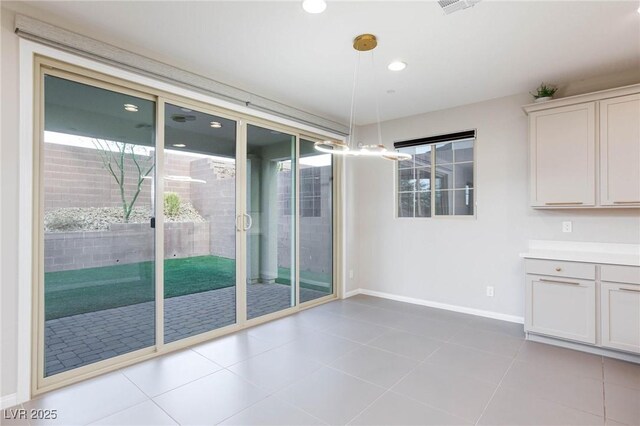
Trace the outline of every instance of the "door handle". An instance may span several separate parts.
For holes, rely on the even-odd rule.
[[[245,213],[242,215],[246,218],[244,228],[243,230],[246,231],[250,230],[252,226],[252,218],[250,214]]]
[[[236,215],[235,219],[235,223],[236,231],[241,231],[240,227],[239,226],[238,219],[242,216],[240,215]]]

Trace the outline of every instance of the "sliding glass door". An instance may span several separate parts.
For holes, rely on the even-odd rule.
[[[44,123],[43,142],[40,146],[41,170],[41,239],[43,247],[43,286],[40,297],[43,301],[43,347],[39,353],[42,376],[46,377],[155,345],[155,241],[151,221],[154,215],[155,145],[155,102],[142,96],[108,90],[47,74],[44,78]]]
[[[333,293],[333,162],[332,156],[315,150],[313,141],[301,139],[299,161],[300,165],[299,178],[300,182],[299,189],[300,202],[299,223],[299,250],[300,304],[329,295]]]
[[[283,310],[296,305],[296,249],[295,245],[296,211],[296,136],[282,132],[249,124],[247,128],[246,192],[246,245],[247,251],[246,268],[247,320]]]
[[[38,236],[34,322],[36,326],[35,393],[160,352],[176,349],[294,311],[298,306],[334,295],[333,157],[316,151],[312,140],[287,127],[250,120],[246,116],[112,79],[82,76],[82,71],[59,64],[42,66],[39,95],[36,187],[38,214],[34,230]]]
[[[194,108],[164,103],[164,169],[163,174],[164,257],[164,344],[207,332],[236,323],[236,136],[237,130],[235,121],[200,111]]]

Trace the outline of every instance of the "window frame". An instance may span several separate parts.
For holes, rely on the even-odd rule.
[[[415,147],[420,146],[432,146],[431,153],[431,159],[430,188],[428,192],[431,197],[430,208],[431,216],[400,216],[398,211],[399,205],[399,194],[402,192],[406,193],[408,191],[399,191],[399,171],[401,161],[397,161],[393,168],[394,178],[394,191],[393,214],[395,219],[404,220],[429,220],[433,219],[476,220],[478,212],[477,166],[478,137],[478,133],[477,129],[469,129],[465,131],[473,131],[475,135],[473,139],[473,157],[471,161],[461,162],[460,164],[472,162],[473,166],[473,214],[469,215],[465,215],[447,214],[449,215],[436,214],[435,209],[435,175],[436,171],[435,154],[435,146],[439,144],[453,143],[468,139],[463,138],[445,141],[419,144],[414,145]],[[417,140],[441,136],[439,135],[432,135],[432,136],[413,138]],[[447,135],[455,132],[451,132],[440,135]],[[395,148],[396,151],[403,148]],[[416,193],[420,191],[412,191],[412,193]]]

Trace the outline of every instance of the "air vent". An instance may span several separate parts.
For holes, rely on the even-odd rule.
[[[450,14],[460,10],[462,10],[473,6],[481,0],[439,0],[438,3],[442,8],[446,14]]]

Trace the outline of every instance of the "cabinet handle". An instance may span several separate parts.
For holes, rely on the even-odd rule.
[[[561,267],[557,267],[556,266],[555,271],[559,272],[563,270],[562,269]]]
[[[640,289],[633,289],[623,288],[619,288],[620,291],[631,292],[636,293],[640,293]]]
[[[640,204],[640,201],[615,201],[612,203],[617,204]]]
[[[583,204],[583,202],[545,202],[545,205],[579,205]]]
[[[580,286],[580,283],[571,282],[567,281],[563,281],[546,279],[541,278],[541,279],[538,280],[542,282],[547,282],[552,283],[569,285]]]

